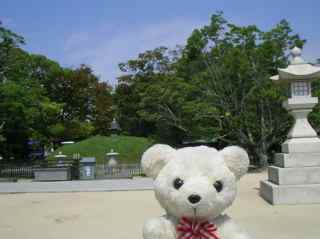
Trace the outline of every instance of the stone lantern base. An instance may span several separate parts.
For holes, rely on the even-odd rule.
[[[293,204],[316,203],[320,203],[320,141],[318,138],[314,138],[314,144],[301,144],[297,148],[297,144],[294,149],[300,148],[310,152],[300,152],[280,153],[276,155],[275,166],[270,166],[268,169],[268,180],[260,182],[260,193],[263,198],[272,204]],[[313,145],[317,148],[315,148],[310,145]],[[284,143],[285,148],[286,143]]]

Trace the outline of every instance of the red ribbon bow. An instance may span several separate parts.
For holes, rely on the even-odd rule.
[[[192,221],[188,219],[183,217],[180,221],[176,228],[178,235],[177,239],[220,239],[220,238],[217,234],[217,226],[214,224],[207,221],[203,222]]]

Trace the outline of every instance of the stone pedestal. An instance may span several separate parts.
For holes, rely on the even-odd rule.
[[[311,109],[302,109],[305,107],[310,107],[312,106],[300,105],[300,109],[288,109],[291,114],[295,116],[295,123],[290,132],[287,139],[282,145],[282,153],[276,154],[275,161],[275,165],[268,168],[268,180],[260,182],[260,193],[263,198],[272,204],[293,204],[316,203],[320,203],[320,140],[315,132],[312,128],[307,120],[307,114]]]
[[[291,149],[292,143],[289,138],[283,145],[283,151],[287,151],[290,153],[284,153],[276,154],[275,165],[268,168],[268,180],[260,182],[260,194],[264,199],[273,204],[292,204],[315,203],[320,203],[320,140],[317,138],[302,138],[293,143],[295,144]]]
[[[288,109],[291,114],[295,116],[295,123],[290,132],[287,139],[282,145],[282,153],[276,154],[275,161],[275,165],[268,168],[268,180],[260,182],[260,193],[263,198],[272,204],[295,204],[316,203],[320,203],[320,140],[315,132],[312,128],[307,120],[307,113],[311,111],[310,109],[303,109],[303,107],[310,107],[312,106],[300,105],[300,109]]]
[[[301,152],[299,153],[288,153],[290,154],[281,153],[276,155],[275,166],[268,167],[268,180],[260,182],[260,192],[262,197],[269,202],[273,204],[293,204],[316,203],[320,203],[320,152],[316,153],[311,153]],[[318,151],[320,151],[319,147]]]

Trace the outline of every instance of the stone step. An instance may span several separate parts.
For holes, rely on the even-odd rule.
[[[314,137],[312,138],[292,138],[285,141],[282,145],[282,152],[285,153],[320,153],[320,140],[318,137]]]
[[[284,168],[289,168],[308,167],[320,167],[320,153],[291,153],[287,154],[283,153],[280,153],[275,155],[275,166],[281,167]]]
[[[291,168],[282,168],[274,166],[270,166],[269,168],[268,166],[268,177],[270,181],[278,185],[287,185],[308,184],[320,184],[320,167],[313,167]]]
[[[280,204],[303,204],[320,203],[320,184],[296,185],[277,185],[269,181],[260,181],[260,194],[264,199],[270,203],[275,205]]]

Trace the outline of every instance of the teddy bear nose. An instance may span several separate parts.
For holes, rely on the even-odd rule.
[[[201,197],[199,195],[193,194],[189,196],[188,199],[190,203],[194,204],[198,203],[201,199]]]

